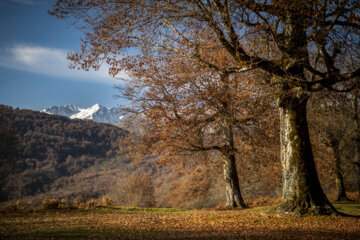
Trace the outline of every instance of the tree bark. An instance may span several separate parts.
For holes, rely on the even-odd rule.
[[[358,170],[357,177],[358,193],[358,197],[357,202],[360,203],[360,162],[356,162],[356,163]]]
[[[237,173],[235,151],[236,152],[234,136],[234,121],[231,116],[235,115],[232,111],[232,105],[230,92],[230,88],[228,80],[227,75],[222,75],[222,79],[225,85],[224,88],[224,94],[225,98],[223,102],[222,102],[224,117],[222,121],[222,127],[224,135],[224,143],[225,145],[221,151],[223,158],[223,167],[225,184],[226,198],[226,208],[233,208],[237,207],[242,208],[246,208],[244,201],[241,194],[239,180]]]
[[[278,101],[280,113],[280,130],[281,152],[281,161],[283,177],[283,183],[282,200],[280,206],[280,212],[285,213],[292,212],[298,214],[304,214],[308,213],[317,214],[333,214],[337,212],[327,198],[322,189],[318,178],[313,155],[310,140],[306,115],[306,107],[309,95],[299,93],[284,97]]]
[[[355,135],[354,133],[355,143],[356,144],[355,148],[354,165],[357,166],[357,180],[358,194],[358,198],[357,200],[360,204],[360,122],[358,104],[358,99],[359,101],[358,93],[354,92],[353,95],[353,118],[355,129]]]
[[[234,154],[230,154],[228,155],[224,155],[223,169],[224,171],[225,188],[226,192],[226,207],[229,208],[233,208],[237,207],[242,208],[246,208],[246,206],[241,195],[239,181],[236,167],[235,156]]]
[[[341,156],[339,148],[339,143],[336,139],[332,139],[331,142],[331,146],[333,150],[334,154],[334,170],[336,177],[335,182],[338,195],[336,201],[349,201],[348,197],[346,195],[345,187],[342,173],[341,166]]]

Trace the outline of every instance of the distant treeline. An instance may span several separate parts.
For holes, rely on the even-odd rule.
[[[72,120],[66,117],[37,112],[37,111],[14,109],[8,106],[0,105],[0,184],[1,188],[0,197],[0,201],[4,201],[23,197],[48,191],[52,183],[60,177],[73,175],[95,164],[95,163],[114,156],[119,148],[119,138],[123,138],[127,133],[125,130],[109,124],[96,123],[90,120]]]

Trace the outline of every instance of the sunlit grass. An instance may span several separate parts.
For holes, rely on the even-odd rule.
[[[345,204],[344,203],[340,204],[334,204],[335,207],[338,211],[343,212],[349,214],[355,214],[360,215],[360,204],[354,204],[350,203]]]

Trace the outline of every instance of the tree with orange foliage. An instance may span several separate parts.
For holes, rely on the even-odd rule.
[[[271,121],[274,107],[268,93],[259,86],[251,85],[251,77],[256,73],[241,74],[225,74],[204,66],[198,61],[194,59],[187,59],[168,52],[157,51],[156,56],[149,56],[151,53],[144,53],[142,65],[133,73],[126,87],[118,87],[124,97],[131,102],[132,109],[128,107],[122,110],[134,113],[141,113],[145,116],[143,120],[145,126],[140,136],[137,136],[131,147],[144,156],[151,154],[157,154],[163,163],[179,163],[186,164],[186,158],[194,162],[198,153],[210,151],[217,152],[222,160],[225,185],[226,207],[230,208],[237,207],[242,208],[246,207],[241,194],[236,164],[242,160],[236,160],[236,153],[241,151],[238,147],[240,141],[257,130],[259,126]],[[209,50],[207,54],[214,54],[219,66],[224,67],[227,63],[227,58],[223,51],[214,51]],[[213,44],[209,41],[203,45]]]
[[[128,51],[132,54],[123,54],[128,48],[135,48],[164,49],[184,57],[195,59],[210,68],[220,70],[223,75],[259,69],[273,76],[267,84],[276,86],[274,93],[280,113],[281,159],[283,170],[283,193],[281,207],[283,212],[326,214],[336,213],[335,208],[330,204],[319,183],[310,141],[306,116],[306,108],[308,100],[313,92],[325,89],[345,91],[337,88],[337,84],[354,81],[360,76],[359,58],[353,54],[359,52],[360,4],[358,0],[312,0],[308,1],[268,0],[168,0],[151,1],[128,0],[58,0],[51,13],[59,17],[72,16],[83,23],[82,27],[86,33],[80,53],[70,54],[69,58],[82,69],[95,68],[104,60],[113,67],[110,72],[115,75],[122,69],[133,71],[143,64],[142,52]],[[202,31],[216,41],[217,47],[226,51],[229,57],[229,64],[223,69],[219,69],[214,58],[207,55],[207,50],[198,44]],[[347,61],[338,62],[341,56],[346,56]],[[349,67],[348,61],[355,64],[355,68]],[[257,48],[248,47],[255,43]]]

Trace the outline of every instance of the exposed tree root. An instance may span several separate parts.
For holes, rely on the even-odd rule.
[[[313,202],[303,201],[287,201],[282,203],[281,203],[278,209],[279,214],[284,215],[295,215],[299,216],[306,215],[330,215],[337,216],[341,214],[334,208],[334,206],[329,202],[324,204],[320,204],[320,205]]]

